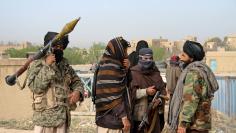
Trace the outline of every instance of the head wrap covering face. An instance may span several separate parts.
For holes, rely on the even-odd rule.
[[[125,40],[121,37],[116,37],[118,38],[115,38],[109,41],[109,42],[106,48],[105,47],[105,51],[103,55],[105,57],[109,57],[116,60],[123,61],[123,59],[127,57],[127,54],[125,50],[126,49],[129,47],[130,47],[130,46],[129,42]]]
[[[132,67],[138,64],[139,58],[139,50],[143,48],[148,48],[148,43],[146,41],[142,40],[141,40],[137,43],[136,50],[137,51],[133,51],[130,55],[129,53],[129,58],[128,56],[130,63],[130,67]]]
[[[109,41],[109,42],[101,59],[99,62],[97,75],[95,75],[96,79],[95,87],[96,89],[94,93],[92,93],[96,95],[95,98],[96,112],[100,112],[111,109],[118,105],[119,104],[123,101],[123,98],[122,98],[125,87],[127,83],[126,74],[127,72],[122,63],[123,59],[126,58],[127,54],[128,53],[124,50],[128,47],[129,47],[129,43],[121,37],[117,37]]]
[[[142,48],[141,50],[140,48],[139,55],[139,60],[138,64],[140,65],[141,69],[141,70],[146,71],[152,70],[154,68],[155,64],[156,63],[152,60],[147,60],[143,59],[143,56],[152,57],[153,57],[153,53],[152,49],[148,48]]]
[[[45,46],[59,33],[55,32],[49,32],[45,35],[44,40],[44,46]],[[65,36],[60,40],[56,42],[56,44],[61,45],[63,45],[63,49],[65,49],[67,46],[69,42],[68,37],[68,35]]]
[[[140,49],[144,48],[148,48],[148,43],[145,41],[143,40],[141,40],[137,43],[136,50],[138,53]]]
[[[190,57],[193,58],[194,61],[200,61],[204,58],[205,54],[205,53],[201,44],[197,42],[191,41],[186,41],[183,47],[183,51]]]

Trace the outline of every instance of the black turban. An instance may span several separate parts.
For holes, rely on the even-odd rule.
[[[53,32],[49,32],[45,35],[44,40],[44,46],[45,46],[59,33]],[[69,42],[68,37],[68,35],[65,36],[60,40],[55,43],[58,44],[63,45],[64,50],[67,46]]]
[[[138,42],[136,48],[136,50],[138,53],[140,49],[144,48],[148,48],[148,43],[146,41],[142,40]]]
[[[183,47],[183,51],[190,57],[193,58],[194,61],[200,61],[204,58],[205,54],[205,53],[201,44],[197,42],[191,41],[186,41]]]

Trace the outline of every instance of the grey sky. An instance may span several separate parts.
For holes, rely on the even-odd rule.
[[[91,46],[93,42],[106,42],[116,36],[122,36],[128,40],[138,39],[147,39],[163,37],[172,40],[178,40],[183,38],[188,35],[196,35],[201,42],[210,37],[217,36],[222,38],[225,36],[231,34],[236,33],[236,0],[115,0],[35,0],[0,0],[0,40],[6,42],[11,41],[15,41],[19,42],[24,41],[29,41],[35,43],[43,43],[43,38],[47,31],[55,31],[59,32],[66,23],[80,16],[82,19],[74,30],[70,35],[71,46],[83,47],[87,47]]]

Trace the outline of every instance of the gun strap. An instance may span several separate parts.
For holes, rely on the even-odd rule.
[[[97,121],[102,118],[110,112],[111,112],[113,108],[110,109],[106,111],[106,112],[99,116],[97,115],[95,119]]]
[[[23,84],[21,87],[20,81],[19,81],[17,76],[16,78],[16,82],[20,90],[23,90],[25,88],[27,79],[28,78],[28,74],[27,74]]]

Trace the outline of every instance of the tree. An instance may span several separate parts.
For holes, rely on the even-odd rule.
[[[75,47],[71,48],[69,47],[64,50],[64,57],[68,59],[69,63],[73,65],[78,64],[84,64],[93,63],[97,62],[103,53],[103,52],[105,48],[106,47],[104,43],[98,42],[100,43],[93,43],[93,44],[89,49],[89,50],[79,48]],[[35,52],[39,51],[40,47],[41,46],[33,46],[33,45],[31,46],[23,49],[19,49],[11,48],[7,50],[6,49],[6,53],[10,55],[10,57],[15,58],[26,58],[26,53],[31,52]]]
[[[223,41],[218,37],[214,37],[209,39],[204,43],[204,46],[206,46],[207,42],[215,42],[217,46],[223,46]]]
[[[87,63],[93,63],[97,62],[102,55],[104,50],[106,46],[105,43],[100,42],[98,43],[93,43],[93,45],[89,48],[89,52],[87,57],[89,62]]]
[[[167,57],[168,53],[166,52],[164,48],[157,47],[154,46],[150,48],[153,50],[153,57],[155,61],[158,61],[163,60]]]
[[[64,57],[68,59],[70,64],[74,65],[75,64],[84,64],[85,62],[84,55],[83,57],[82,49],[74,47],[72,48],[66,48],[64,51]]]
[[[41,48],[38,46],[32,46],[22,49],[16,50],[18,49],[13,48],[7,49],[5,52],[11,56],[9,57],[16,58],[25,58],[26,57],[26,53],[31,52],[36,52]]]

